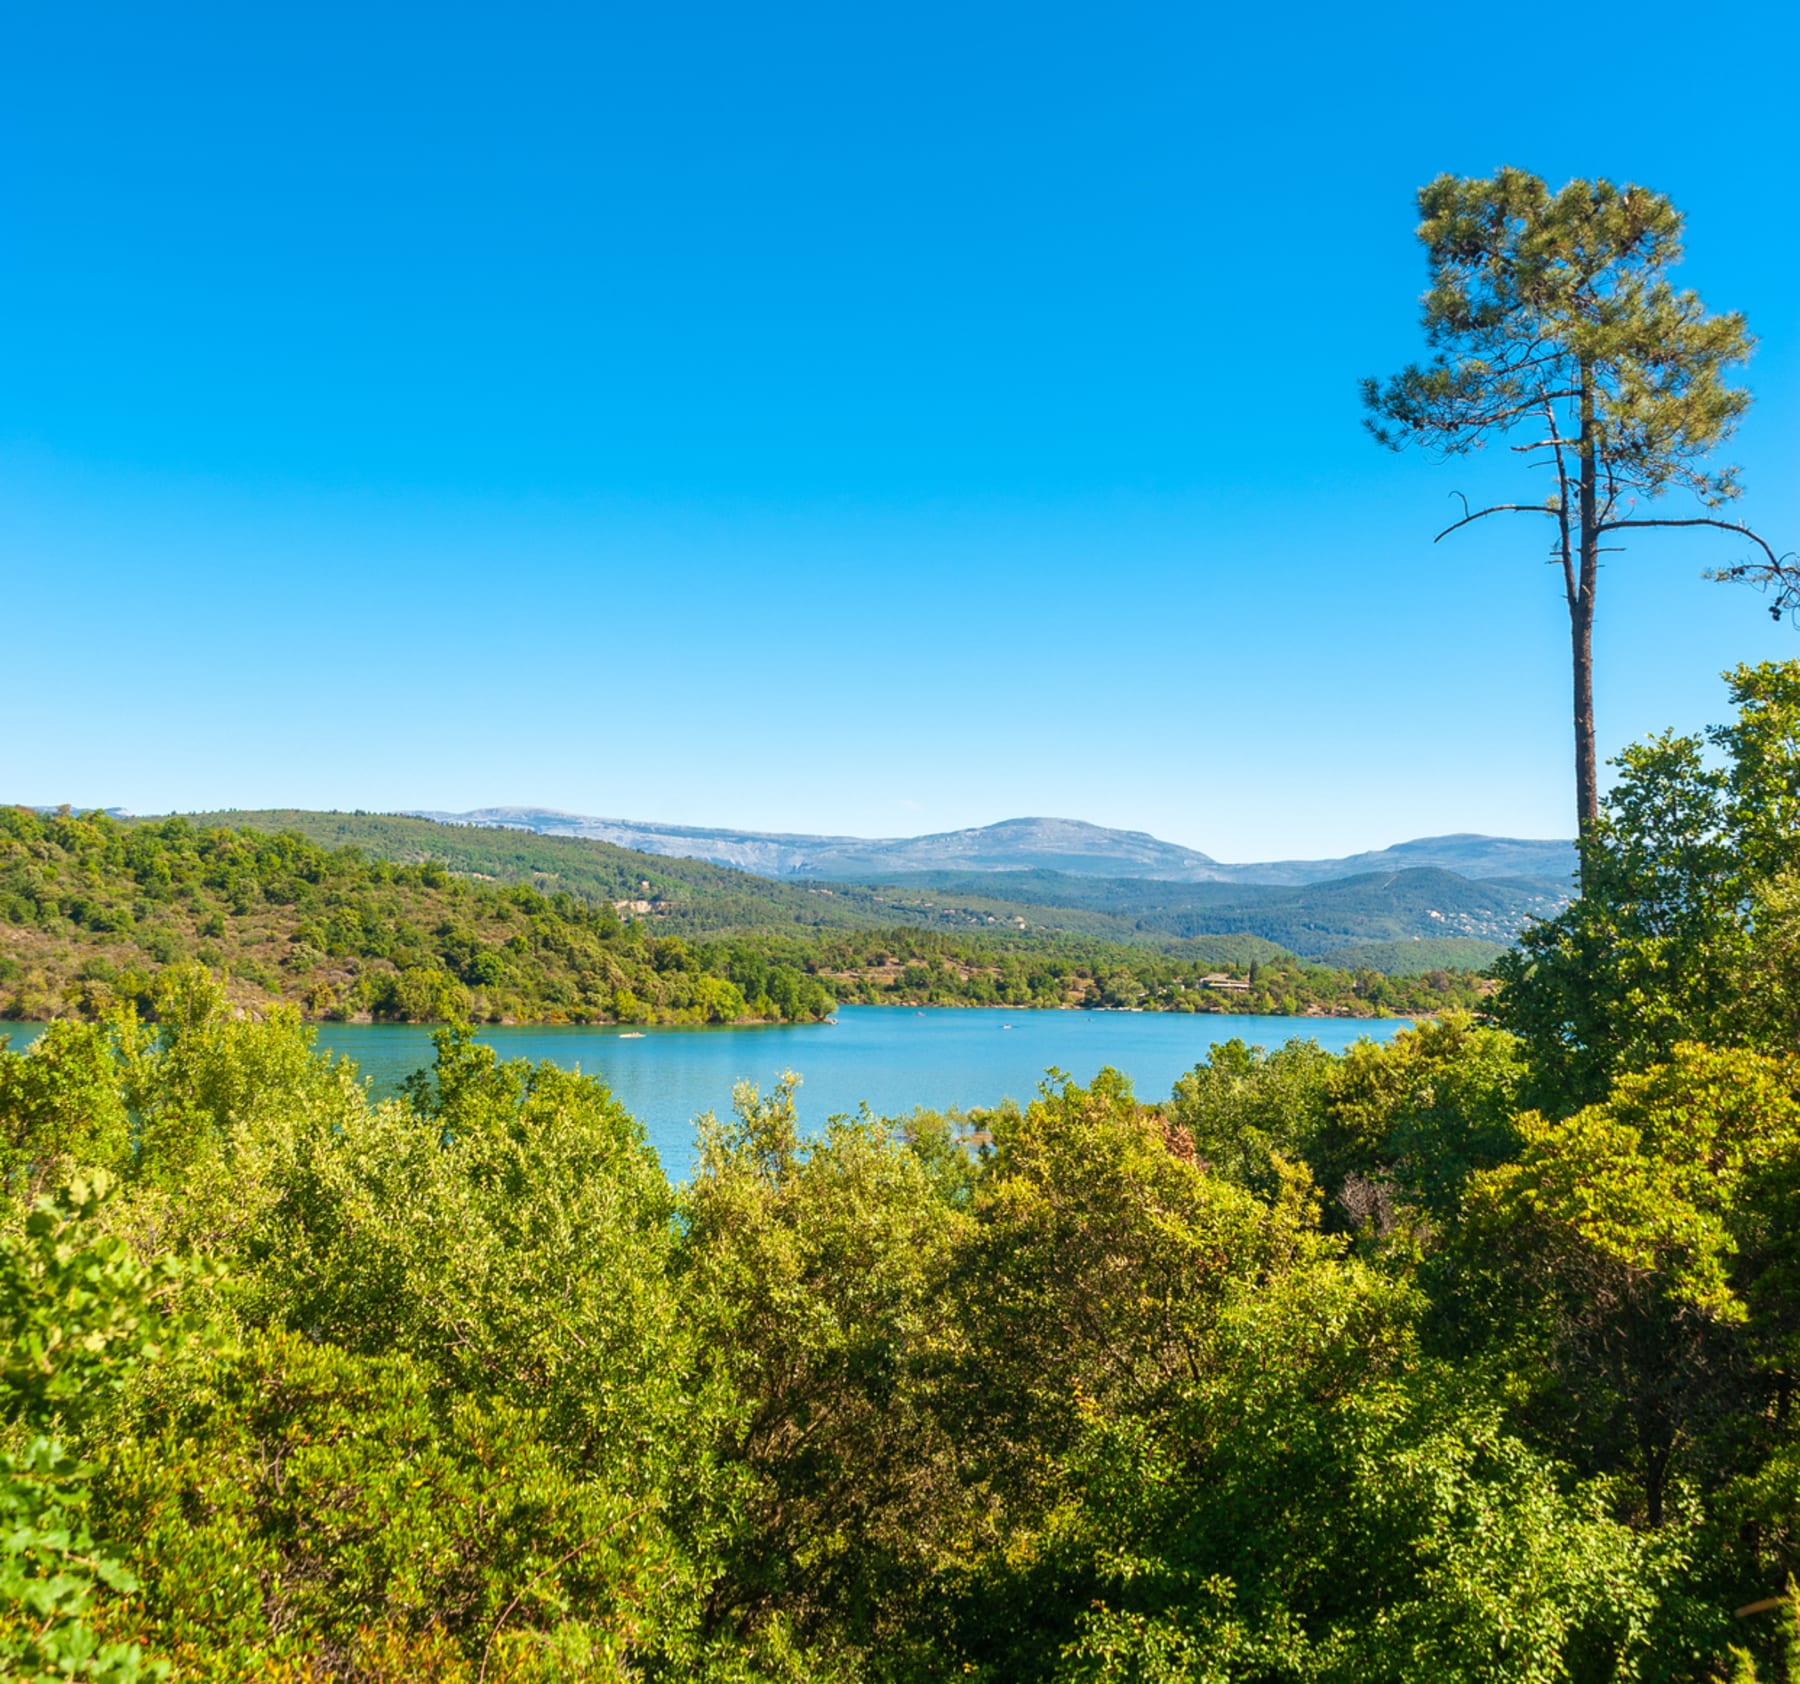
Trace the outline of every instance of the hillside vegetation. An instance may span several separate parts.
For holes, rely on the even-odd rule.
[[[1500,944],[1475,938],[1450,937],[1379,942],[1359,942],[1321,954],[1319,963],[1344,970],[1372,969],[1391,976],[1410,976],[1436,969],[1477,971],[1489,967],[1508,950]]]
[[[180,818],[127,826],[99,816],[41,816],[17,808],[0,810],[0,982],[14,1017],[50,1016],[74,1008],[93,1016],[114,999],[148,1000],[155,973],[189,958],[229,973],[239,999],[290,999],[320,1017],[656,1022],[811,1021],[830,1013],[834,1000],[819,981],[742,943],[689,944],[622,920],[610,904],[521,884],[503,887],[454,877],[439,863],[398,864],[284,833],[197,827]]]
[[[1477,999],[1474,978],[1441,969],[1405,979],[1305,965],[1274,945],[1244,932],[1153,948],[1086,934],[1017,927],[959,904],[955,919],[872,925],[875,897],[774,884],[696,862],[653,862],[605,846],[402,821],[344,821],[350,835],[375,836],[404,858],[381,858],[289,831],[5,810],[0,816],[0,1013],[19,1019],[100,1013],[116,999],[150,1010],[156,974],[189,959],[226,974],[240,1003],[289,1000],[313,1018],[658,1023],[818,1020],[839,1001],[1237,1011],[1421,1012]],[[1208,987],[1218,973],[1244,980],[1245,990]]]
[[[297,835],[328,848],[355,847],[368,856],[411,866],[433,861],[455,875],[507,885],[528,884],[546,894],[564,892],[597,904],[652,902],[658,923],[678,935],[711,934],[726,930],[816,928],[876,928],[896,922],[874,893],[851,886],[782,882],[702,861],[658,856],[591,839],[540,835],[527,830],[446,823],[406,816],[268,808],[187,815],[196,828],[248,829]]]

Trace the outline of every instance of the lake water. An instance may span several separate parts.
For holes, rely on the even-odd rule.
[[[1145,1100],[1167,1098],[1177,1078],[1205,1058],[1212,1044],[1235,1037],[1270,1048],[1300,1036],[1336,1052],[1365,1036],[1386,1040],[1406,1024],[1402,1021],[1199,1014],[846,1006],[829,1025],[649,1029],[634,1038],[616,1027],[482,1027],[477,1036],[505,1058],[545,1059],[601,1077],[639,1119],[672,1178],[686,1177],[694,1157],[693,1118],[706,1111],[728,1112],[734,1082],[750,1079],[766,1090],[787,1069],[803,1077],[798,1099],[803,1128],[819,1128],[830,1115],[854,1112],[864,1100],[877,1114],[988,1106],[1006,1098],[1027,1101],[1052,1065],[1084,1083],[1107,1065],[1125,1072]],[[379,1097],[394,1093],[407,1074],[432,1060],[431,1031],[424,1026],[325,1024],[318,1027],[319,1048],[355,1061]],[[36,1025],[0,1025],[18,1050],[36,1036]]]

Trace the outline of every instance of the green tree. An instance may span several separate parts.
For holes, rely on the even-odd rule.
[[[1479,1025],[1468,1013],[1450,1013],[1394,1036],[1388,1043],[1361,1040],[1327,1068],[1323,1114],[1316,1134],[1301,1147],[1311,1168],[1358,1227],[1377,1215],[1379,1199],[1397,1193],[1441,1223],[1454,1217],[1468,1175],[1511,1158],[1519,1144],[1514,1119],[1524,1067],[1517,1041],[1509,1034]]]
[[[1705,1459],[1710,1433],[1771,1389],[1759,1353],[1784,1368],[1792,1356],[1792,1315],[1783,1292],[1772,1304],[1761,1275],[1795,1244],[1791,1194],[1800,1143],[1800,1067],[1751,1052],[1682,1045],[1667,1064],[1623,1078],[1606,1101],[1557,1123],[1529,1113],[1518,1122],[1524,1144],[1518,1161],[1482,1172],[1470,1184],[1468,1244],[1505,1263],[1517,1286],[1543,1303],[1550,1331],[1549,1356],[1574,1421],[1573,1440],[1598,1467],[1629,1471],[1641,1484],[1643,1518],[1654,1528],[1665,1521],[1666,1496],[1678,1458]]]
[[[190,1387],[156,1387],[140,1400],[102,1490],[112,1527],[155,1539],[156,1560],[143,1566],[153,1636],[193,1668],[213,1652],[211,1676],[239,1677],[262,1660],[336,1654],[331,1676],[412,1678],[477,1672],[493,1629],[495,1660],[517,1642],[561,1661],[486,1676],[623,1677],[690,1650],[720,1505],[711,1463],[719,1389],[697,1372],[692,1334],[670,1276],[673,1196],[639,1127],[599,1083],[548,1065],[504,1064],[463,1030],[440,1032],[437,1060],[401,1100],[372,1105],[365,1088],[307,1049],[308,1032],[290,1013],[259,1023],[198,999],[121,1073],[155,1129],[135,1186],[138,1229],[157,1236],[199,1235],[231,1266],[212,1296],[247,1353]],[[352,1659],[365,1635],[411,1655],[385,1673]]]
[[[1087,1412],[1141,1413],[1159,1408],[1190,1379],[1223,1306],[1246,1279],[1282,1271],[1311,1246],[1314,1192],[1303,1168],[1279,1163],[1279,1188],[1269,1201],[1204,1170],[1185,1131],[1137,1100],[1120,1073],[1105,1069],[1086,1089],[1072,1082],[1049,1084],[1023,1113],[995,1113],[993,1154],[977,1190],[977,1230],[957,1270],[978,1401],[981,1456],[1022,1515],[1054,1501],[1058,1460],[1080,1435]]]
[[[51,1024],[25,1053],[0,1048],[0,1168],[8,1191],[26,1205],[78,1165],[121,1170],[129,1154],[130,1119],[120,1084],[115,1039],[105,1026],[65,1020]]]
[[[308,1107],[292,1119],[287,1139],[244,1165],[247,1179],[274,1167],[268,1189],[247,1190],[240,1202],[259,1206],[258,1222],[237,1242],[255,1265],[254,1282],[238,1293],[242,1312],[257,1322],[309,1330],[363,1356],[406,1353],[467,1394],[498,1396],[542,1413],[546,1431],[577,1465],[627,1487],[658,1486],[679,1466],[695,1481],[703,1474],[688,1452],[705,1434],[705,1399],[682,1391],[690,1377],[691,1349],[667,1275],[673,1196],[641,1128],[600,1082],[544,1063],[503,1062],[464,1029],[438,1031],[436,1064],[409,1084],[409,1104],[371,1105],[354,1089],[348,1105]]]
[[[668,1644],[670,1599],[656,1590],[685,1576],[666,1533],[644,1525],[642,1497],[584,1477],[546,1434],[538,1417],[487,1392],[439,1402],[430,1369],[401,1356],[357,1357],[332,1344],[280,1332],[260,1332],[184,1386],[167,1390],[110,1449],[98,1500],[112,1532],[134,1538],[141,1582],[136,1629],[188,1679],[230,1681],[252,1677],[541,1681],[618,1679],[638,1674],[642,1655]]]
[[[1293,1039],[1272,1053],[1235,1037],[1211,1048],[1207,1060],[1177,1080],[1168,1112],[1170,1125],[1184,1133],[1198,1161],[1215,1175],[1268,1193],[1280,1184],[1278,1157],[1294,1158],[1306,1150],[1322,1123],[1327,1077],[1335,1062],[1315,1041]]]
[[[1266,1202],[1202,1168],[1182,1127],[1138,1104],[1110,1072],[1089,1088],[1050,1087],[1024,1115],[996,1126],[996,1151],[977,1192],[977,1231],[965,1261],[975,1462],[1002,1506],[1001,1542],[948,1581],[952,1652],[974,1676],[1142,1684],[1325,1684],[1367,1679],[1528,1683],[1632,1678],[1653,1657],[1681,1555],[1608,1516],[1602,1484],[1571,1489],[1562,1469],[1509,1430],[1494,1399],[1453,1366],[1424,1359],[1414,1325],[1425,1307],[1414,1285],[1352,1255],[1345,1241],[1321,1233],[1304,1173],[1287,1166],[1275,1199]],[[1228,1119],[1241,1099],[1230,1088],[1268,1065],[1224,1056],[1189,1102]]]
[[[1420,235],[1431,269],[1422,322],[1432,359],[1363,385],[1373,436],[1396,450],[1416,443],[1447,458],[1503,440],[1551,476],[1548,497],[1470,509],[1437,537],[1498,513],[1535,513],[1553,522],[1552,556],[1561,569],[1571,636],[1577,820],[1584,834],[1600,814],[1592,688],[1592,638],[1600,556],[1622,532],[1651,527],[1710,527],[1732,532],[1758,548],[1763,577],[1786,578],[1784,561],[1751,528],[1717,513],[1741,492],[1735,469],[1708,467],[1707,458],[1731,433],[1750,400],[1725,377],[1753,348],[1741,315],[1708,315],[1698,296],[1672,286],[1667,272],[1681,257],[1682,218],[1668,199],[1636,186],[1577,180],[1552,194],[1538,177],[1507,167],[1488,179],[1441,176],[1419,191]],[[1645,511],[1670,489],[1690,493],[1703,513],[1666,518]]]
[[[124,1240],[107,1232],[101,1215],[117,1184],[97,1170],[36,1201],[21,1229],[0,1236],[0,1412],[9,1430],[0,1457],[0,1675],[38,1681],[84,1678],[119,1684],[166,1675],[166,1665],[146,1663],[137,1644],[106,1641],[94,1623],[108,1593],[132,1593],[138,1581],[113,1551],[96,1542],[89,1524],[91,1466],[70,1452],[68,1440],[171,1340],[184,1340],[192,1330],[166,1312],[187,1270],[175,1262],[142,1264]]]
[[[722,1437],[721,1456],[741,1477],[742,1504],[709,1605],[710,1626],[739,1640],[774,1620],[812,1641],[900,1652],[917,1646],[916,1618],[924,1587],[975,1522],[977,1504],[960,1477],[960,1452],[937,1404],[942,1375],[958,1344],[946,1284],[970,1219],[947,1182],[885,1122],[867,1115],[833,1119],[822,1139],[800,1142],[790,1075],[767,1096],[740,1084],[729,1123],[701,1119],[701,1165],[683,1200],[685,1233],[679,1261],[689,1313],[699,1324],[707,1366],[729,1385],[736,1404]]]
[[[1503,985],[1496,1016],[1525,1042],[1530,1065],[1530,1099],[1541,1109],[1563,1113],[1603,1100],[1616,1075],[1664,1061],[1679,1041],[1786,1046],[1800,1016],[1800,662],[1741,667],[1727,675],[1738,718],[1701,738],[1665,735],[1627,749],[1616,762],[1622,775],[1587,837],[1581,894],[1557,918],[1529,927],[1496,968]]]
[[[1612,1684],[1655,1677],[1661,1654],[1700,1649],[1693,1635],[1716,1636],[1685,1605],[1678,1578],[1686,1562],[1676,1541],[1636,1531],[1607,1514],[1602,1484],[1568,1489],[1563,1470],[1510,1434],[1490,1404],[1464,1396],[1451,1371],[1395,1372],[1391,1353],[1358,1350],[1361,1338],[1403,1319],[1378,1283],[1346,1271],[1276,1285],[1221,1331],[1218,1380],[1166,1423],[1098,1425],[1072,1461],[1091,1482],[1055,1543],[1069,1585],[1067,1634],[1048,1674],[1058,1684],[1496,1684]]]

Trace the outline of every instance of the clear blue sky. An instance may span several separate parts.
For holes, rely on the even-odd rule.
[[[1439,171],[1609,175],[1666,191],[1689,216],[1687,280],[1758,333],[1754,409],[1737,440],[1749,520],[1800,545],[1800,152],[1790,111],[1800,16],[1788,0],[1710,12],[1650,3],[1622,21],[1433,7],[966,6],[87,6],[16,10],[0,78],[0,582],[7,610],[0,799],[164,809],[267,804],[382,808],[534,803],[609,815],[782,829],[901,835],[1039,812],[1150,830],[1230,859],[1332,853],[1453,829],[1550,836],[1572,829],[1565,619],[1534,525],[1493,522],[1433,549],[1453,487],[1475,492],[1511,472],[1388,457],[1360,434],[1356,382],[1418,352],[1413,190]],[[1656,728],[1718,718],[1725,664],[1800,651],[1749,594],[1700,580],[1733,546],[1664,536],[1613,560],[1599,602],[1598,713],[1604,751]]]

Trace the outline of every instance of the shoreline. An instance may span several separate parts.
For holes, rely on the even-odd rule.
[[[1440,1007],[1400,1013],[1379,1008],[1368,1012],[1305,1010],[1298,1012],[1210,1009],[1186,1011],[1149,1007],[1003,1005],[986,1002],[855,1002],[845,1002],[838,1010],[893,1010],[918,1014],[990,1012],[1039,1015],[1061,1013],[1113,1017],[1136,1016],[1163,1018],[1253,1018],[1292,1022],[1417,1022],[1434,1020],[1443,1014]],[[472,1022],[467,1025],[477,1035],[494,1028],[551,1031],[615,1032],[620,1037],[668,1032],[721,1032],[826,1028],[836,1025],[836,1016],[812,1020],[742,1019],[729,1022],[634,1022],[610,1019],[580,1020],[544,1018],[510,1018]],[[314,1029],[436,1030],[456,1020],[376,1018],[364,1013],[353,1017],[322,1017],[300,1013],[302,1023]],[[49,1018],[0,1018],[0,1039],[15,1030],[42,1030],[57,1022],[92,1022],[76,1012]]]

